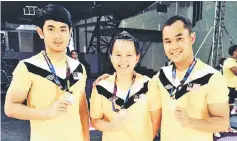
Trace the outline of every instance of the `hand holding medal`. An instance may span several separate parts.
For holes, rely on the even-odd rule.
[[[175,116],[176,120],[180,122],[180,124],[184,127],[189,127],[190,126],[191,118],[190,118],[185,110],[186,109],[184,109],[180,107],[176,107],[175,112]]]
[[[66,115],[68,111],[68,106],[71,104],[69,103],[65,100],[64,96],[60,96],[62,97],[58,97],[60,98],[54,102],[51,107],[46,110],[46,114],[49,119],[52,119],[62,115]]]
[[[65,99],[68,103],[73,104],[75,103],[75,95],[71,92],[66,91],[64,95],[65,97]]]
[[[112,125],[112,130],[115,131],[121,130],[121,129],[125,127],[127,119],[127,110],[126,109],[122,109],[118,112],[117,116],[118,117],[116,117],[111,121],[110,122]]]

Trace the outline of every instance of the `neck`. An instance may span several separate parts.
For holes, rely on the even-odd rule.
[[[50,59],[51,60],[61,61],[65,59],[66,57],[66,53],[64,51],[60,52],[56,52],[52,50],[46,48],[46,51],[47,55]]]
[[[178,71],[182,71],[188,69],[191,64],[192,64],[194,57],[195,56],[192,56],[190,57],[184,61],[183,61],[179,63],[175,63],[175,66]]]
[[[132,83],[133,72],[131,73],[130,73],[126,75],[122,75],[118,73],[116,74],[117,76],[117,83],[123,84],[126,85],[124,84],[128,84]]]

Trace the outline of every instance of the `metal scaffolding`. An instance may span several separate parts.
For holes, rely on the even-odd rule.
[[[116,19],[112,16],[106,15],[102,16],[98,16],[97,18],[97,21],[95,27],[96,28],[92,31],[87,31],[88,33],[92,33],[91,39],[89,45],[87,49],[87,53],[107,53],[110,43],[115,34],[113,31],[114,29],[118,28],[119,25],[121,20],[120,19]]]
[[[214,26],[213,36],[213,40],[210,53],[209,55],[208,62],[211,66],[216,67],[218,64],[220,60],[220,59],[224,57],[224,53],[223,48],[224,50],[223,43],[223,31],[225,32],[230,43],[232,45],[234,44],[233,40],[229,34],[229,33],[226,28],[224,24],[225,8],[225,1],[217,1],[216,4],[215,9]],[[211,57],[211,61],[210,59]]]
[[[140,45],[140,56],[141,54],[140,59],[141,61],[144,57],[149,47],[151,46],[152,42],[147,42],[149,41],[145,42],[141,42],[139,43],[143,45]]]

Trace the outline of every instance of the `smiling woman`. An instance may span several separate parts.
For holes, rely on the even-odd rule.
[[[148,93],[148,82],[150,78],[135,72],[134,69],[135,65],[138,63],[140,55],[138,48],[138,41],[131,35],[125,31],[118,35],[113,39],[110,47],[109,52],[113,66],[115,69],[115,74],[110,76],[106,79],[99,82],[97,86],[93,89],[91,99],[91,117],[92,125],[98,130],[103,131],[103,141],[112,141],[110,140],[119,141],[123,140],[130,141],[152,141],[157,132],[159,124],[160,123],[156,122],[159,118],[158,116],[154,116],[158,111],[158,106],[154,100],[158,99],[156,93]]]
[[[136,54],[136,51],[134,47],[134,43],[132,41],[120,40],[116,40],[114,44],[113,50],[111,55],[110,53],[111,61],[118,75],[123,75],[132,74],[135,66],[139,60],[140,54]]]

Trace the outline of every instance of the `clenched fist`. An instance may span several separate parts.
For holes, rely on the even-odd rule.
[[[56,101],[55,102],[51,107],[46,110],[47,116],[51,119],[58,117],[58,116],[67,114],[68,110],[68,105],[69,107],[70,103],[66,101],[67,100],[60,98],[62,99],[60,99]]]

